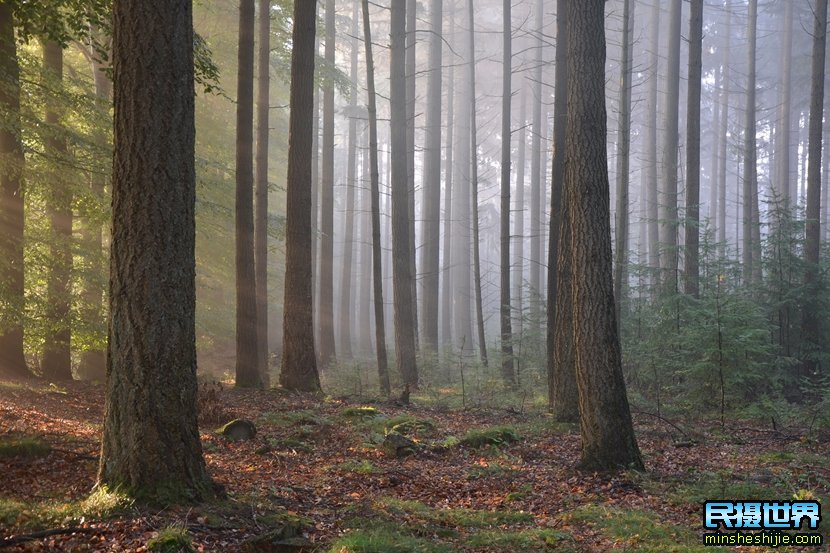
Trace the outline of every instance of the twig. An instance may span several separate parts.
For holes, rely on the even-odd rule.
[[[680,432],[689,442],[698,442],[693,438],[685,431],[676,424],[669,420],[659,415],[653,413],[642,411],[632,411],[633,413],[647,415],[658,419],[666,423]]]
[[[2,540],[0,540],[0,548],[5,548],[14,545],[57,535],[80,533],[88,533],[96,531],[96,528],[69,527],[63,527],[26,534],[17,536]]]

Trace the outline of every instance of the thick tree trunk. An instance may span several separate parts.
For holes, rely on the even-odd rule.
[[[572,254],[573,332],[581,421],[582,451],[580,467],[590,470],[604,470],[625,468],[642,469],[643,465],[634,434],[622,371],[621,351],[615,323],[612,276],[609,190],[606,141],[604,0],[584,0],[569,5],[567,145],[565,155],[565,186],[570,218]]]
[[[54,97],[63,78],[63,51],[61,46],[53,41],[44,41],[44,77],[47,91],[55,87],[47,102],[45,117],[46,133],[44,144],[48,156],[52,157],[58,169],[52,177],[52,187],[47,196],[47,210],[53,235],[50,245],[49,275],[47,281],[47,303],[45,317],[47,328],[43,358],[41,364],[42,373],[45,378],[56,380],[72,380],[71,351],[71,313],[72,233],[73,219],[71,186],[62,178],[61,166],[66,163],[67,149],[62,127],[62,115]]]
[[[182,500],[206,499],[211,493],[198,433],[195,328],[195,143],[192,3],[187,0],[173,0],[162,11],[143,1],[123,1],[114,3],[113,55],[115,116],[114,127],[115,146],[112,197],[112,231],[109,302],[109,336],[105,414],[98,484],[167,503]]]
[[[255,289],[257,324],[257,370],[264,385],[269,385],[269,359],[270,355],[268,323],[268,157],[270,78],[270,0],[259,0],[258,25],[258,68],[256,150],[254,244],[255,256]]]
[[[312,191],[312,157],[314,106],[314,72],[315,66],[316,2],[295,2],[293,19],[290,103],[289,139],[286,202],[286,238],[283,337],[283,350],[280,379],[283,388],[294,390],[320,391],[314,344],[312,262],[313,229],[311,225]]]
[[[0,110],[6,113],[4,124],[0,126],[0,154],[3,160],[3,169],[0,173],[0,287],[4,300],[2,315],[3,324],[0,328],[0,374],[5,376],[22,377],[31,376],[24,357],[23,346],[24,280],[23,276],[24,200],[24,190],[22,178],[24,159],[21,137],[20,108],[20,70],[16,46],[11,3],[0,3],[0,78],[5,83],[0,89]]]
[[[552,166],[552,179],[550,241],[548,257],[548,284],[547,365],[549,389],[549,409],[557,422],[576,422],[580,418],[577,390],[571,326],[572,311],[570,274],[571,256],[569,223],[564,185],[565,165],[568,82],[568,0],[557,0],[557,34],[554,112],[554,140]]]
[[[744,138],[743,213],[743,278],[746,285],[755,282],[755,263],[760,263],[760,259],[756,259],[754,254],[755,250],[753,226],[757,207],[756,120],[756,52],[757,20],[757,0],[749,0],[749,12],[747,32],[748,40],[748,63],[746,97]]]
[[[700,216],[699,210],[700,198],[700,114],[702,75],[702,44],[703,0],[691,0],[690,7],[688,87],[687,110],[687,146],[686,183],[685,260],[685,293],[696,298],[699,297],[699,238]]]
[[[390,90],[392,153],[392,227],[393,249],[393,283],[396,361],[404,383],[417,388],[418,378],[415,351],[415,335],[411,281],[410,246],[409,201],[407,158],[406,84],[405,67],[406,25],[406,0],[392,0],[391,26]]]
[[[320,230],[321,234],[319,251],[320,261],[319,284],[319,313],[318,320],[319,332],[318,337],[320,356],[319,363],[321,370],[325,370],[335,359],[335,346],[333,316],[333,238],[334,224],[333,219],[334,205],[334,83],[331,74],[324,79],[323,93],[322,174],[320,204]],[[336,17],[334,0],[325,0],[325,59],[330,71],[335,65],[335,39]]]
[[[383,293],[382,292],[382,268],[380,230],[380,207],[377,118],[376,97],[374,75],[374,67],[369,10],[369,0],[362,0],[363,29],[366,60],[369,124],[369,142],[371,194],[372,254],[374,305],[376,341],[376,351],[380,386],[383,393],[388,396],[391,392],[387,362]]]
[[[805,344],[804,351],[804,376],[812,377],[818,364],[815,354],[821,349],[821,324],[820,293],[821,279],[819,271],[820,239],[821,183],[823,107],[824,103],[827,18],[828,0],[816,0],[814,16],[812,75],[809,128],[809,157],[808,162],[805,261],[805,285],[808,295],[805,304],[802,326]]]
[[[511,321],[510,282],[510,214],[511,140],[512,136],[511,121],[512,77],[512,35],[511,0],[503,0],[503,60],[501,147],[500,240],[500,319],[501,341],[501,367],[502,377],[506,385],[515,387],[515,377]]]
[[[624,0],[622,48],[621,59],[620,111],[618,123],[617,162],[617,199],[616,218],[617,224],[616,237],[614,285],[617,325],[621,325],[623,306],[627,300],[628,280],[627,274],[629,234],[629,186],[631,110],[631,76],[633,44],[631,40],[633,20],[632,0]]]
[[[423,330],[422,346],[426,352],[437,353],[438,347],[439,252],[440,248],[441,129],[442,89],[442,53],[443,0],[432,0],[430,13],[431,31],[429,42],[429,68],[427,84],[427,101],[424,148],[423,201],[423,244],[421,254],[421,267],[423,284],[422,295],[421,323]]]
[[[240,0],[238,67],[236,125],[236,297],[236,385],[246,387],[262,387],[262,379],[257,365],[258,359],[257,326],[255,284],[253,201],[253,103],[255,6],[253,0]]]

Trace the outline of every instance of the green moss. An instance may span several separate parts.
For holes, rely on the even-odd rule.
[[[428,419],[421,419],[408,415],[401,415],[383,421],[383,429],[386,433],[394,431],[406,436],[412,436],[429,435],[434,433],[436,429],[436,424],[432,421]]]
[[[159,531],[157,536],[148,541],[147,546],[148,550],[160,553],[188,553],[196,551],[193,545],[191,536],[185,529],[179,526],[169,526]]]
[[[341,411],[341,415],[347,418],[358,419],[373,418],[381,415],[380,411],[377,408],[369,406],[361,406],[359,407],[350,407]]]
[[[500,426],[482,429],[472,429],[466,433],[464,437],[461,439],[460,444],[468,447],[477,448],[487,445],[501,445],[518,441],[522,438],[514,428],[506,426]]]
[[[511,467],[496,463],[490,463],[483,465],[473,465],[467,472],[467,479],[472,480],[496,476],[502,476],[515,471]]]
[[[4,437],[0,439],[0,458],[10,458],[14,457],[27,458],[35,458],[44,457],[50,453],[51,447],[40,439],[32,437]]]
[[[379,474],[384,472],[367,460],[363,460],[361,461],[347,461],[334,466],[332,468],[341,471],[367,475],[372,474]]]

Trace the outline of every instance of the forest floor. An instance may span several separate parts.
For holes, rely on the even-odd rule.
[[[702,546],[702,502],[708,499],[764,499],[819,498],[826,507],[830,499],[830,435],[809,438],[795,430],[780,431],[743,421],[721,427],[719,421],[671,422],[635,413],[635,428],[648,471],[605,475],[577,471],[573,467],[579,456],[580,439],[577,426],[556,424],[542,413],[524,413],[503,409],[450,410],[413,393],[413,405],[225,388],[211,406],[215,419],[247,418],[255,422],[259,431],[252,441],[232,442],[216,433],[219,422],[202,423],[202,438],[209,474],[226,489],[227,497],[197,506],[156,507],[138,506],[114,493],[91,493],[95,480],[102,421],[103,387],[90,384],[0,381],[0,549],[11,551],[163,551],[159,544],[193,545],[191,551],[313,551],[339,553],[539,552],[544,551],[708,552],[719,549]],[[419,443],[417,453],[401,458],[385,454],[379,445],[393,426]],[[269,539],[297,534],[313,544],[311,548],[277,549],[251,539],[272,532]],[[11,545],[18,538],[44,530],[75,528],[75,533],[53,535]],[[830,525],[826,508],[821,532],[827,544]]]

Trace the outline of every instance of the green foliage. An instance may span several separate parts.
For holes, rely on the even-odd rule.
[[[334,466],[334,469],[346,472],[351,472],[364,475],[379,474],[383,472],[368,460],[363,460],[361,461],[347,461]]]
[[[0,438],[0,458],[9,458],[13,457],[32,458],[44,457],[50,453],[51,448],[48,444],[37,438],[31,437],[13,437],[5,436]]]
[[[185,528],[176,525],[166,527],[160,530],[156,536],[147,542],[147,550],[160,553],[188,553],[196,551],[192,542],[192,538]]]
[[[116,516],[132,506],[134,502],[123,493],[110,491],[105,487],[99,487],[88,497],[80,500],[70,501],[48,500],[28,503],[8,498],[0,498],[0,524],[8,528],[15,527],[22,529],[35,531],[59,525],[69,525],[76,524],[82,520],[103,520]]]
[[[475,448],[479,448],[486,445],[492,445],[497,446],[518,441],[522,438],[513,427],[503,426],[495,427],[482,429],[470,429],[460,441],[460,445]]]
[[[347,418],[354,419],[364,419],[378,417],[381,413],[377,408],[369,406],[362,406],[360,407],[348,407],[341,412],[341,415]]]

